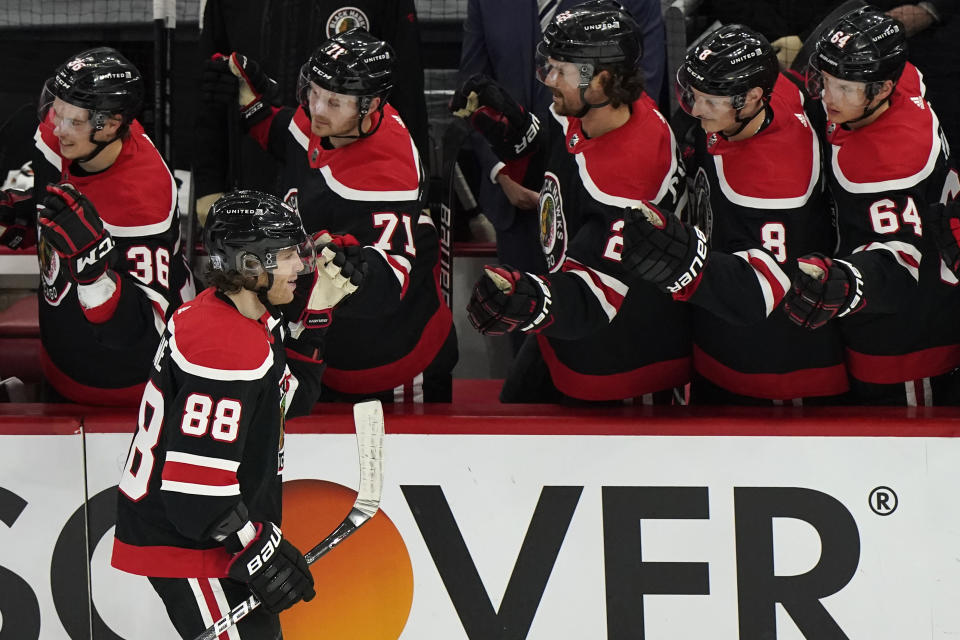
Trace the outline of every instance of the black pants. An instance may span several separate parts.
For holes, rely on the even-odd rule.
[[[852,400],[849,393],[831,396],[819,396],[782,400],[774,400],[737,394],[727,390],[698,374],[694,372],[690,390],[690,404],[699,406],[710,405],[757,406],[831,406],[852,404]]]
[[[198,635],[251,595],[246,585],[229,579],[191,578],[149,578],[151,584],[163,601],[169,616],[181,638],[185,640],[193,640]],[[220,634],[217,640],[282,640],[282,632],[278,616],[258,607],[246,616],[232,629]]]

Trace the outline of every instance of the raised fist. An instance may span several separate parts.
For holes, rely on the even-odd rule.
[[[488,77],[481,75],[475,75],[466,81],[451,99],[448,107],[454,116],[468,119],[474,129],[484,136],[497,156],[505,162],[527,155],[535,149],[541,136],[540,123],[536,116],[526,110],[506,92],[504,88]]]
[[[38,220],[44,238],[60,256],[66,259],[75,280],[80,284],[90,284],[106,272],[114,245],[113,239],[104,228],[99,215],[91,202],[69,183],[58,184],[46,187],[47,192],[38,209]]]
[[[521,272],[507,265],[487,265],[484,269],[485,273],[476,283],[467,307],[468,319],[476,330],[485,335],[500,335],[517,330],[536,333],[551,325],[554,319],[550,314],[552,303],[552,296],[549,283],[540,277]]]
[[[656,285],[668,293],[691,295],[698,284],[709,255],[709,248],[706,237],[698,227],[688,225],[673,215],[663,213],[648,205],[640,208],[628,207],[624,212],[622,266],[630,274]]]
[[[821,327],[835,317],[841,317],[861,310],[865,305],[862,276],[855,266],[843,260],[834,260],[822,254],[816,253],[798,258],[799,269],[793,280],[791,288],[784,297],[783,307],[791,321],[803,328],[814,329]]]

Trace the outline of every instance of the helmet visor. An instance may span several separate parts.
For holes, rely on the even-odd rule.
[[[290,276],[313,272],[316,268],[316,256],[315,247],[312,239],[308,236],[304,241],[296,245],[265,249],[261,257],[253,252],[240,253],[237,257],[237,271],[245,276],[256,277],[267,271]]]
[[[806,68],[804,78],[806,92],[810,98],[818,100],[822,98],[824,86],[823,77],[822,73],[818,67],[816,61],[816,54],[811,56]]]
[[[734,99],[730,96],[717,96],[704,93],[694,88],[684,67],[680,67],[677,72],[675,83],[675,92],[678,104],[686,113],[696,118],[715,118],[734,110]]]
[[[94,113],[88,109],[70,104],[55,96],[51,88],[53,80],[52,78],[45,82],[38,105],[38,118],[41,123],[49,122],[54,127],[66,131],[70,131],[83,134],[91,131],[93,124],[91,119]]]
[[[588,85],[593,76],[594,66],[589,63],[579,63],[560,61],[551,58],[545,43],[541,42],[537,47],[535,60],[537,80],[546,86],[555,87],[565,84],[573,88]]]

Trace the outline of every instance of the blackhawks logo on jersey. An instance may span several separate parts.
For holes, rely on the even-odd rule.
[[[45,300],[52,306],[58,306],[72,285],[71,281],[66,276],[66,270],[61,268],[62,262],[60,257],[50,244],[46,242],[42,231],[38,231],[38,244],[37,249],[41,278],[41,286]]]
[[[544,183],[540,193],[539,201],[540,223],[540,241],[545,256],[548,269],[552,272],[557,270],[562,263],[565,255],[567,244],[567,232],[559,181],[556,175],[550,172],[545,172]]]
[[[330,16],[327,21],[326,29],[327,37],[330,38],[355,27],[359,27],[370,32],[370,22],[366,14],[358,8],[347,6],[336,10]]]

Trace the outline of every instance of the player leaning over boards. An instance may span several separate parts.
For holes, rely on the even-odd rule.
[[[280,638],[279,611],[313,595],[313,580],[301,554],[280,532],[285,417],[307,414],[320,393],[319,366],[303,366],[304,354],[291,359],[288,325],[276,307],[291,302],[299,275],[316,270],[311,299],[313,311],[329,309],[355,289],[357,275],[333,265],[336,251],[326,247],[318,259],[296,213],[274,196],[248,190],[227,194],[211,206],[203,239],[211,261],[210,287],[173,314],[151,367],[151,376],[140,404],[139,423],[119,487],[117,528],[112,563],[118,569],[149,577],[181,637],[191,640],[252,593],[264,604],[238,624],[239,638],[274,640]]]
[[[960,363],[960,293],[956,278],[941,262],[931,233],[925,233],[921,213],[931,204],[955,195],[956,178],[936,115],[923,96],[923,82],[917,69],[907,62],[907,43],[902,23],[867,6],[844,15],[824,31],[811,58],[807,78],[810,95],[821,98],[826,121],[823,131],[828,147],[826,167],[840,237],[836,260],[817,253],[800,258],[801,267],[783,304],[792,320],[803,327],[816,330],[833,318],[838,319],[845,343],[852,393],[862,403],[907,405],[956,404],[960,399],[959,376],[954,373]]]
[[[298,94],[301,105],[295,109],[272,107],[267,101],[273,85],[256,63],[236,53],[210,61],[204,89],[212,100],[234,95],[239,78],[242,125],[249,134],[283,163],[284,199],[296,206],[309,233],[329,230],[366,275],[364,286],[330,318],[326,350],[325,399],[353,400],[372,396],[386,401],[449,402],[451,398],[451,372],[458,356],[451,312],[439,295],[439,238],[431,217],[423,213],[424,179],[417,150],[402,120],[387,100],[393,84],[394,52],[389,45],[356,27],[321,44],[302,66]]]
[[[677,299],[691,302],[694,325],[692,404],[749,404],[834,402],[849,389],[839,328],[831,324],[814,333],[798,328],[778,308],[797,268],[796,258],[813,251],[831,252],[834,238],[821,177],[820,150],[816,133],[805,116],[800,89],[780,74],[776,54],[764,37],[741,24],[718,28],[689,49],[677,74],[676,87],[681,107],[694,118],[684,139],[691,152],[686,171],[692,182],[688,222],[650,208],[627,211],[624,232],[624,264],[635,274],[663,287]],[[680,279],[693,268],[696,275],[687,281]]]
[[[639,398],[641,402],[671,401],[671,389],[690,380],[690,345],[686,309],[646,282],[629,282],[621,264],[623,207],[648,199],[670,210],[681,210],[686,196],[682,168],[670,128],[643,90],[640,27],[615,1],[594,0],[555,15],[538,47],[538,77],[553,93],[549,122],[540,123],[492,80],[474,76],[456,95],[450,107],[483,134],[516,182],[539,188],[540,240],[549,270],[547,274],[522,273],[507,265],[490,266],[476,284],[467,310],[472,324],[482,333],[495,335],[517,330],[530,334],[512,365],[500,397],[505,402],[551,402],[564,400],[617,401]]]
[[[39,105],[40,122],[35,135],[36,146],[34,200],[40,203],[38,256],[40,261],[39,314],[42,347],[41,363],[45,376],[59,396],[78,403],[137,406],[168,312],[194,295],[192,278],[181,254],[176,182],[136,118],[144,90],[140,72],[116,50],[103,47],[81,52],[60,65],[44,86]],[[18,228],[27,230],[32,221]]]

